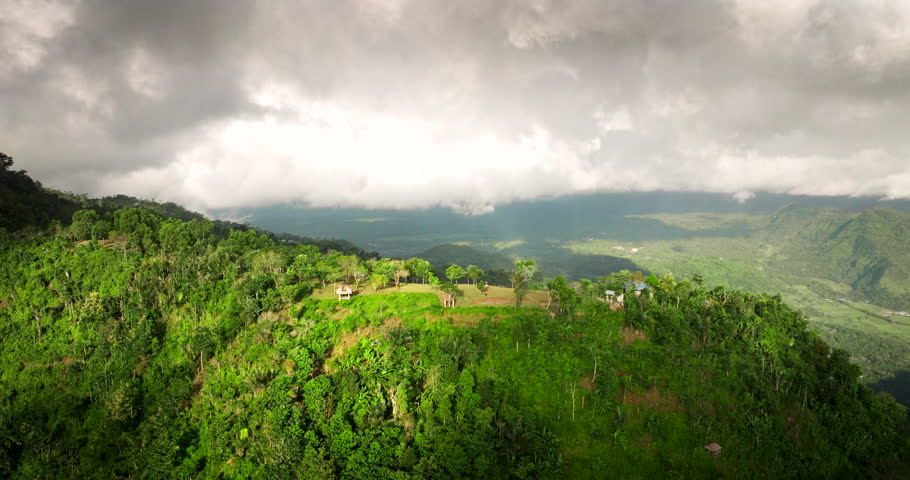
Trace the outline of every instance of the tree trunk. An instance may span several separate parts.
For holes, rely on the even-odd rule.
[[[572,382],[570,389],[571,396],[572,400],[572,421],[574,422],[576,417],[575,413],[576,409],[576,393],[577,389],[576,385]]]
[[[596,383],[597,373],[597,357],[595,354],[594,359],[594,370],[592,378],[592,383]]]

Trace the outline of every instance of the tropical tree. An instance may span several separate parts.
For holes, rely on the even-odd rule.
[[[318,266],[323,257],[319,253],[318,248],[314,246],[307,246],[307,249],[301,249],[299,253],[295,256],[288,273],[294,275],[298,282],[321,277]]]
[[[400,282],[402,278],[408,278],[411,274],[409,270],[404,266],[404,262],[400,260],[395,260],[395,268],[393,274],[395,284],[396,288],[399,287]]]
[[[464,269],[457,265],[451,265],[446,269],[445,274],[447,278],[450,282],[457,283],[458,280],[465,277],[466,273]]]
[[[381,275],[389,281],[391,281],[397,266],[393,263],[394,261],[387,259],[376,259],[366,262],[373,274]]]
[[[556,303],[556,313],[567,313],[571,314],[579,302],[579,297],[575,290],[569,286],[568,282],[564,276],[558,276],[551,281],[547,283],[548,299],[549,297],[547,308],[549,309],[551,303]]]
[[[98,221],[99,217],[96,211],[87,209],[76,211],[72,216],[72,222],[69,228],[70,235],[73,240],[87,240],[92,238],[94,224]]]
[[[373,288],[375,290],[381,289],[387,285],[389,281],[388,277],[380,273],[372,273],[370,277],[370,284]]]
[[[590,300],[594,297],[595,293],[594,285],[592,281],[588,279],[584,278],[578,281],[578,288],[577,290],[580,296],[586,300]]]
[[[526,293],[528,284],[533,277],[536,270],[536,262],[533,260],[519,260],[515,260],[515,265],[510,277],[512,284],[515,301],[515,307],[519,308]]]
[[[454,307],[457,298],[464,296],[464,292],[456,285],[452,283],[439,283],[434,286],[443,296],[443,306]]]
[[[356,284],[361,284],[367,277],[370,273],[367,269],[363,267],[359,258],[354,255],[343,255],[338,258],[338,267],[344,280]]]
[[[479,280],[485,275],[484,271],[478,267],[474,265],[469,265],[466,269],[466,273],[468,278],[476,285]]]
[[[429,277],[432,273],[433,269],[432,265],[426,260],[414,257],[409,259],[404,262],[404,268],[412,275],[419,278],[424,282],[428,281]]]

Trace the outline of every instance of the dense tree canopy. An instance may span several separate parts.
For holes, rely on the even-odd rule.
[[[905,410],[886,394],[876,395],[858,382],[859,371],[844,351],[829,348],[779,296],[705,287],[701,282],[621,272],[572,285],[561,276],[546,282],[551,308],[443,307],[434,293],[401,294],[386,285],[394,281],[430,282],[453,300],[474,286],[439,283],[426,261],[380,259],[282,242],[254,230],[234,230],[222,237],[213,222],[167,218],[145,209],[134,207],[103,213],[90,209],[74,211],[70,225],[0,242],[0,478],[603,478],[808,478],[898,477],[906,472]],[[332,298],[332,283],[346,281],[359,288],[376,276],[377,293],[340,302]],[[622,310],[611,310],[598,293],[608,287],[628,291],[646,279],[649,287],[627,297]],[[512,275],[516,297],[526,295],[536,264],[519,260]],[[716,459],[702,448],[711,441],[724,447]]]

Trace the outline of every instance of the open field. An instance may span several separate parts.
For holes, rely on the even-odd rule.
[[[504,287],[490,286],[486,293],[480,292],[474,285],[463,284],[458,286],[464,292],[464,296],[458,299],[457,304],[461,306],[475,305],[488,306],[514,306],[513,289]],[[429,284],[403,283],[398,287],[391,286],[376,290],[369,286],[354,287],[355,296],[387,295],[401,293],[428,293],[437,294]],[[522,302],[522,306],[544,307],[547,303],[547,292],[537,290],[529,290]],[[312,292],[312,296],[317,299],[330,299],[338,297],[334,294],[334,289],[331,285]]]

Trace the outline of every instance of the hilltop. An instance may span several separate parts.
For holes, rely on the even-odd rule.
[[[779,297],[705,288],[686,280],[652,277],[643,296],[630,293],[622,310],[556,280],[525,307],[476,306],[470,297],[455,308],[443,308],[436,293],[417,293],[424,285],[385,286],[350,300],[322,299],[322,282],[375,264],[305,246],[279,246],[260,234],[236,232],[221,242],[202,235],[169,246],[162,229],[192,227],[192,222],[169,221],[158,225],[158,241],[103,246],[57,236],[37,237],[5,244],[0,258],[9,268],[0,279],[2,346],[0,364],[4,476],[23,478],[47,476],[188,476],[240,478],[263,475],[305,478],[571,477],[596,478],[605,470],[630,479],[676,474],[697,478],[878,475],[902,468],[904,409],[886,395],[876,395],[857,382],[859,371],[844,352],[830,349]],[[712,441],[724,447],[717,459],[701,448]],[[628,280],[614,274],[605,286],[621,290]]]
[[[831,344],[849,351],[862,369],[863,381],[897,395],[901,401],[910,406],[910,393],[897,378],[910,370],[910,317],[906,317],[910,295],[910,249],[904,239],[910,226],[910,202],[866,197],[819,197],[761,194],[743,203],[721,194],[654,192],[648,193],[597,194],[519,202],[498,207],[495,212],[479,217],[465,217],[444,209],[405,211],[354,209],[316,209],[298,205],[244,210],[254,224],[346,237],[390,256],[430,258],[439,275],[449,263],[486,265],[491,283],[509,285],[499,266],[517,258],[535,259],[544,278],[563,274],[570,280],[595,279],[607,272],[624,270],[674,274],[685,277],[700,273],[708,282],[754,292],[779,292],[788,303],[807,314],[812,328]]]
[[[601,478],[605,471],[624,478],[714,478],[897,477],[907,474],[906,410],[886,394],[876,394],[859,382],[860,371],[846,351],[830,348],[780,296],[705,286],[701,279],[607,271],[594,282],[569,283],[563,276],[530,283],[521,308],[514,307],[511,288],[455,285],[457,307],[443,307],[440,300],[451,293],[423,259],[381,259],[280,240],[249,229],[221,233],[207,220],[167,218],[140,205],[104,212],[76,210],[71,223],[0,237],[0,420],[0,476],[12,478],[106,477],[293,478]],[[332,286],[345,281],[359,291],[351,300],[336,300]],[[623,301],[599,296],[606,288],[624,295]],[[716,457],[704,448],[713,442],[723,447]]]

